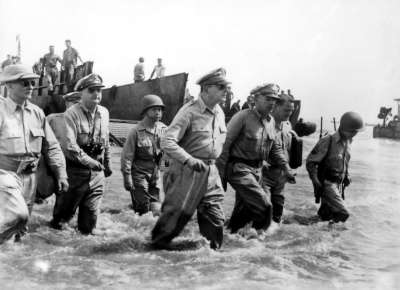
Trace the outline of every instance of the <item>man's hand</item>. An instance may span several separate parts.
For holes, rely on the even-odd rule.
[[[95,161],[95,162],[91,169],[95,171],[100,171],[105,169],[101,162],[97,161]]]
[[[207,168],[206,164],[201,160],[200,159],[194,158],[192,157],[187,160],[185,164],[189,167],[195,171],[202,172],[200,171],[205,171]]]
[[[316,177],[312,179],[312,181],[314,189],[315,203],[320,203],[321,194],[323,189],[323,188],[319,180]]]
[[[351,183],[351,179],[347,174],[344,178],[343,182],[343,186],[346,187],[348,187]]]
[[[296,178],[295,180],[296,173],[293,173],[292,170],[285,169],[284,172],[285,175],[288,183],[293,184],[297,183],[296,182]]]
[[[133,191],[134,189],[134,187],[131,179],[130,176],[124,176],[124,188],[128,191]]]
[[[57,188],[58,192],[67,192],[69,188],[69,184],[66,178],[62,178],[62,179],[57,180]]]
[[[107,177],[111,176],[113,172],[112,171],[110,167],[108,166],[106,166],[104,170],[105,177]]]

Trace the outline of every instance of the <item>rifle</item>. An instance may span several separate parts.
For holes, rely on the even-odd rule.
[[[322,136],[323,124],[323,118],[321,115],[320,122],[320,133],[319,137],[321,140]]]

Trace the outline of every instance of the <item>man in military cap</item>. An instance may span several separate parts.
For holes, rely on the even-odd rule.
[[[29,101],[31,97],[35,81],[39,76],[33,73],[23,65],[11,65],[6,67],[0,76],[0,82],[5,83],[9,94],[7,98],[0,98],[0,169],[16,172],[22,181],[23,187],[23,196],[31,213],[35,197],[37,180],[35,171],[40,157],[42,153],[56,177],[59,191],[66,191],[68,187],[67,177],[65,169],[65,160],[58,142],[41,109]]]
[[[101,100],[101,88],[103,87],[102,78],[96,74],[91,74],[77,81],[75,90],[81,92],[81,101],[73,105],[65,112],[66,132],[66,136],[61,141],[61,145],[65,155],[67,163],[67,172],[70,183],[70,188],[67,193],[59,195],[56,202],[51,223],[52,227],[58,229],[62,228],[61,222],[68,222],[73,216],[79,206],[78,223],[78,230],[84,234],[91,234],[96,225],[98,212],[100,203],[104,190],[105,177],[110,176],[112,172],[110,166],[109,123],[109,114],[107,109],[99,104]]]
[[[226,73],[224,69],[220,68],[211,72],[203,77],[197,82],[201,87],[200,97],[185,104],[179,111],[161,139],[161,147],[171,160],[170,165],[164,175],[164,181],[165,199],[162,206],[162,213],[152,232],[152,239],[154,246],[163,247],[179,234],[197,209],[197,215],[200,232],[210,243],[211,248],[215,249],[221,247],[223,238],[223,231],[224,217],[222,205],[224,194],[220,178],[215,162],[216,158],[220,155],[225,138],[226,130],[223,111],[219,105],[225,98],[228,82],[225,77]]]
[[[319,217],[324,221],[339,222],[344,222],[349,218],[349,213],[344,204],[344,188],[350,185],[350,177],[348,172],[348,168],[350,159],[350,147],[354,136],[359,132],[364,129],[364,124],[360,114],[353,112],[346,112],[341,118],[339,128],[335,133],[322,137],[315,146],[307,158],[306,163],[306,167],[313,185],[316,203],[321,203],[318,213]]]
[[[254,109],[245,109],[234,115],[228,124],[227,136],[222,153],[217,162],[220,174],[225,184],[226,180],[236,190],[236,202],[228,226],[233,234],[250,222],[252,222],[252,226],[260,233],[268,228],[271,222],[271,205],[269,201],[269,192],[265,192],[262,186],[262,177],[261,170],[267,159],[273,160],[277,166],[282,169],[285,177],[294,180],[281,146],[276,140],[275,125],[274,120],[270,114],[278,97],[279,87],[273,84],[265,84],[254,89],[251,94],[255,96],[255,105]]]
[[[36,203],[42,203],[43,201],[54,193],[59,194],[56,191],[55,185],[53,181],[54,179],[53,173],[44,161],[43,156],[40,160],[38,170],[38,182],[36,198]],[[60,113],[54,113],[47,116],[46,118],[54,133],[57,139],[61,143],[66,135],[65,133],[67,129],[65,120],[64,116],[64,112]],[[64,101],[67,109],[73,105],[79,102],[81,98],[81,92],[72,92],[63,96]]]
[[[269,156],[268,165],[263,168],[263,187],[266,192],[270,191],[272,207],[272,221],[278,224],[281,222],[285,197],[283,193],[287,178],[281,165],[277,164],[276,161]],[[276,142],[280,144],[286,159],[289,161],[293,135],[297,134],[292,129],[289,119],[294,110],[294,98],[282,92],[279,96],[274,109],[272,113],[275,123]]]
[[[140,215],[147,213],[151,210],[154,215],[158,215],[160,210],[160,191],[158,184],[162,152],[160,146],[160,139],[164,132],[167,126],[161,122],[162,114],[165,106],[161,98],[155,95],[145,95],[142,101],[142,113],[143,119],[131,129],[126,140],[121,156],[121,169],[123,176],[125,189],[130,192],[132,200],[133,209]]]
[[[59,74],[57,66],[57,62],[62,63],[62,58],[55,54],[53,45],[52,45],[50,46],[49,47],[49,53],[45,54],[43,58],[43,61],[45,69],[45,74],[48,84],[48,90],[50,95],[53,93],[55,84],[58,78],[58,74]]]

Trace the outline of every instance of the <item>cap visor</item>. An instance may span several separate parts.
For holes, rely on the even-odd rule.
[[[40,76],[34,73],[30,73],[22,75],[19,79],[36,79],[40,78]]]

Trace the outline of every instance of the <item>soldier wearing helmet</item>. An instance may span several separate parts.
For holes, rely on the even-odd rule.
[[[158,183],[162,153],[160,146],[160,139],[167,126],[160,121],[164,110],[165,106],[161,98],[156,95],[145,95],[142,101],[142,113],[143,119],[131,129],[125,143],[121,156],[121,169],[124,181],[124,186],[126,190],[130,192],[134,211],[141,215],[146,213],[152,210],[153,215],[158,215],[160,210],[160,190]]]
[[[360,115],[354,112],[347,112],[341,117],[339,130],[320,139],[307,158],[306,167],[313,185],[316,199],[316,203],[322,202],[318,212],[319,217],[324,221],[339,222],[344,222],[349,218],[349,213],[344,204],[344,188],[350,184],[350,177],[348,171],[350,156],[350,148],[353,137],[364,128],[363,120]]]

